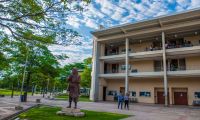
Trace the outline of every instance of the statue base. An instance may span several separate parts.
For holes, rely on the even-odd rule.
[[[58,115],[69,116],[80,117],[84,117],[85,115],[85,113],[80,111],[80,109],[68,108],[62,108],[62,110],[57,112],[56,114]]]

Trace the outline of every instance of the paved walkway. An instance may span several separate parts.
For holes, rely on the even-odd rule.
[[[125,119],[126,120],[200,120],[200,107],[192,107],[180,106],[164,107],[161,105],[150,105],[138,104],[130,105],[130,110],[121,110],[117,109],[116,103],[110,102],[79,102],[78,105],[81,109],[92,110],[97,111],[112,112],[117,113],[126,114],[130,115],[130,117]],[[19,103],[19,98],[17,97],[11,99],[8,97],[4,97],[6,98],[0,98],[0,119],[6,115],[12,114],[16,112],[18,112],[14,110],[14,105],[18,105]],[[58,100],[54,100],[42,99],[42,104],[44,104],[54,106],[65,107],[69,104],[68,103],[67,101]],[[37,98],[41,98],[40,96],[32,97],[31,96],[28,98],[29,102],[20,104],[22,105],[26,108],[32,106],[37,103],[35,103],[35,99]]]
[[[31,99],[27,102],[22,103],[20,101],[19,103],[19,98],[18,96],[14,96],[14,98],[11,98],[7,96],[6,97],[0,98],[0,120],[17,112],[19,112],[19,110],[15,110],[15,106],[23,106],[24,109],[26,109],[35,105],[36,105],[35,100],[37,97],[32,97],[35,99]]]

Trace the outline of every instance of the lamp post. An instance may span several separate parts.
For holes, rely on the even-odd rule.
[[[21,88],[20,96],[20,100],[21,102],[22,93],[24,85],[25,78],[27,66],[28,59],[28,55],[29,51],[27,49],[26,58],[24,70],[22,83]]]

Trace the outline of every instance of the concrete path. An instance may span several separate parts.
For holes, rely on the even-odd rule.
[[[130,105],[130,110],[123,110],[117,109],[117,107],[116,103],[102,102],[81,102],[77,105],[82,109],[98,111],[111,112],[117,113],[124,114],[132,115],[128,118],[124,120],[200,120],[200,107],[196,107],[180,106],[165,107],[162,105],[153,105],[145,104],[147,105],[141,104],[134,104]],[[48,105],[58,106],[63,107],[67,106],[67,101],[56,101],[58,102],[48,100],[44,100],[43,102]]]
[[[23,106],[24,109],[26,109],[35,105],[36,105],[35,100],[37,97],[32,97],[35,99],[31,99],[27,102],[22,103],[20,101],[19,103],[19,98],[18,96],[14,96],[14,98],[11,98],[7,96],[5,97],[0,98],[0,120],[15,113],[19,112],[19,110],[15,110],[15,106]]]
[[[112,102],[79,102],[78,105],[81,109],[97,111],[110,112],[124,114],[130,115],[130,117],[123,120],[200,120],[200,107],[194,107],[180,106],[164,107],[161,105],[138,104],[136,104],[130,105],[130,110],[123,110],[117,109],[117,107],[116,103]],[[14,106],[19,104],[19,99],[20,98],[16,97],[12,99],[8,97],[4,97],[6,98],[0,98],[0,119],[8,115],[15,113]],[[65,107],[68,105],[68,101],[58,100],[54,100],[44,99],[40,96],[29,96],[28,98],[29,102],[20,104],[23,105],[26,108],[32,106],[36,104],[35,101],[36,98],[42,98],[42,104],[54,106]]]

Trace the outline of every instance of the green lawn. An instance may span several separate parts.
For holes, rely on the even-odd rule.
[[[11,94],[12,90],[4,89],[0,89],[0,95],[10,96]],[[14,91],[14,95],[17,96],[15,95],[20,95],[20,91]],[[27,94],[32,94],[30,92]]]
[[[88,96],[80,96],[79,99],[79,101],[86,102],[90,102],[91,100],[90,101]],[[59,95],[54,98],[57,98],[62,100],[66,100],[70,97],[67,95]]]
[[[0,89],[0,94],[2,95],[6,95],[7,96],[11,95],[11,92],[13,91],[5,89]],[[14,95],[20,95],[20,91],[14,91]]]
[[[34,108],[26,112],[19,115],[20,120],[21,119],[36,120],[117,120],[121,119],[126,118],[129,116],[127,115],[113,113],[103,112],[99,112],[83,110],[81,111],[85,112],[85,117],[79,118],[67,116],[62,116],[56,115],[56,112],[62,109],[58,107],[41,106],[40,107]]]

